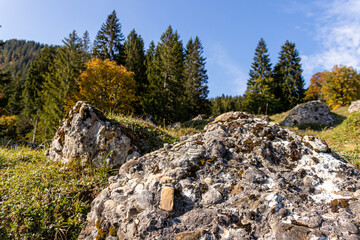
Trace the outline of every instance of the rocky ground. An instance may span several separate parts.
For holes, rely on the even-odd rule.
[[[206,127],[204,132],[188,137],[183,137],[181,141],[140,157],[136,157],[122,165],[118,175],[109,178],[110,184],[92,203],[86,226],[80,235],[79,239],[205,239],[277,239],[281,240],[302,239],[359,239],[360,211],[360,174],[329,149],[325,143],[313,137],[301,137],[277,124],[243,113],[236,112],[221,115]]]

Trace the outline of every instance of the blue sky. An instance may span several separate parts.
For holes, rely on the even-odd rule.
[[[178,31],[184,44],[192,37],[199,36],[204,48],[204,55],[207,59],[207,66],[209,81],[210,98],[223,93],[227,95],[239,95],[244,93],[255,48],[260,38],[263,37],[268,47],[272,63],[276,64],[281,46],[287,39],[294,42],[301,56],[305,79],[307,86],[311,75],[319,71],[330,70],[334,64],[342,64],[354,67],[360,71],[360,0],[256,0],[252,1],[238,0],[183,0],[179,1],[171,0],[68,0],[0,0],[0,39],[5,40],[14,38],[30,40],[50,44],[61,44],[61,40],[74,30],[81,36],[85,30],[89,30],[92,41],[110,13],[115,9],[122,26],[122,30],[125,36],[134,28],[142,36],[147,47],[151,41],[158,42],[162,34],[170,24]]]

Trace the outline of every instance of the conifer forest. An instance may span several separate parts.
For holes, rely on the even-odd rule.
[[[124,36],[121,24],[114,10],[107,18],[96,35],[95,40],[91,42],[88,31],[80,34],[74,31],[63,38],[62,45],[56,46],[15,39],[1,42],[0,53],[0,138],[13,139],[39,143],[51,139],[61,120],[78,100],[86,101],[106,112],[129,114],[143,118],[150,118],[158,124],[168,124],[190,120],[200,114],[210,116],[229,111],[243,111],[256,114],[273,114],[286,111],[305,101],[319,99],[334,107],[345,105],[360,97],[359,75],[351,66],[335,66],[332,70],[314,74],[310,86],[306,90],[302,70],[301,59],[294,43],[286,40],[279,53],[276,64],[271,62],[265,40],[261,38],[257,45],[249,72],[246,91],[243,95],[233,96],[221,96],[209,99],[208,78],[206,67],[206,58],[203,53],[203,46],[198,36],[182,40],[178,31],[169,25],[159,40],[153,40],[148,46],[144,46],[144,41],[140,33],[133,29],[128,36]],[[339,93],[339,85],[344,91]]]

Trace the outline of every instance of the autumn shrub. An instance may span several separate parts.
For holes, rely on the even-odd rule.
[[[5,116],[5,115],[0,117],[0,138],[13,139],[15,139],[17,136],[16,130],[17,126],[17,116]]]
[[[134,111],[133,104],[137,99],[135,95],[136,87],[136,83],[133,77],[133,73],[126,70],[125,67],[117,65],[115,61],[107,59],[103,61],[94,57],[85,65],[87,66],[86,70],[82,72],[79,78],[78,83],[80,90],[80,100],[85,100],[105,112],[126,113]]]
[[[326,101],[327,105],[334,109],[340,105],[343,106],[350,104],[352,101],[360,98],[360,76],[352,67],[348,67],[340,65],[340,66],[335,65],[331,72],[327,72],[324,76],[324,83],[322,89],[323,96],[325,101]]]

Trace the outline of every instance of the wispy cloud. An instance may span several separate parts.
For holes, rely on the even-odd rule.
[[[222,79],[216,79],[216,85],[212,85],[209,81],[210,93],[213,92],[217,95],[224,93],[234,95],[240,95],[244,93],[246,89],[246,85],[248,76],[242,69],[241,65],[234,60],[223,46],[219,44],[216,44],[210,47],[209,52],[208,64],[214,65],[218,69],[222,76],[213,76],[213,77]]]
[[[305,76],[309,76],[317,71],[330,70],[336,64],[341,64],[355,67],[355,68],[360,70],[360,0],[336,0],[328,1],[320,0],[315,3],[323,11],[318,11],[317,22],[315,26],[315,39],[319,41],[321,45],[321,49],[316,53],[309,55],[303,55],[302,59]]]

